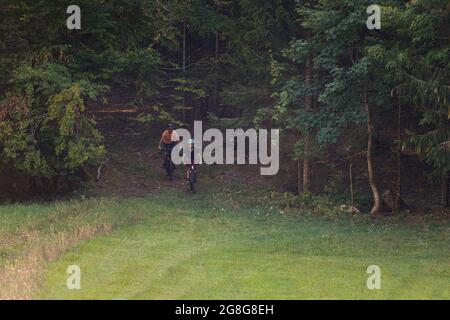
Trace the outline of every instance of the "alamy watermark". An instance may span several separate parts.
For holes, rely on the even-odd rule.
[[[67,7],[66,13],[71,15],[66,19],[66,25],[69,30],[77,30],[81,29],[81,8],[77,5],[71,5]],[[368,29],[371,30],[377,29],[377,30],[381,29],[381,10],[380,6],[374,4],[367,7],[366,13],[370,15],[367,19],[366,24]]]
[[[77,5],[71,5],[67,7],[66,13],[71,15],[67,18],[66,23],[66,25],[69,30],[72,30],[77,29],[77,30],[81,29],[81,10],[79,6]]]
[[[367,285],[368,290],[381,289],[381,270],[379,266],[377,265],[370,265],[369,267],[368,265],[366,272],[371,275],[368,277],[366,285]]]
[[[279,170],[279,129],[248,129],[244,131],[243,129],[225,129],[225,136],[219,129],[211,128],[203,132],[202,121],[194,121],[194,136],[186,129],[179,129],[175,130],[178,136],[182,140],[173,148],[171,156],[174,163],[178,165],[184,163],[189,165],[192,160],[183,158],[183,154],[189,154],[190,148],[188,143],[189,139],[194,138],[194,160],[195,164],[244,164],[261,164],[260,175],[276,175]],[[204,142],[210,143],[204,147]]]
[[[375,5],[371,5],[368,7],[366,12],[370,15],[367,19],[366,24],[368,29],[371,30],[377,29],[377,30],[381,29],[381,9],[378,5],[374,4]]]
[[[67,277],[66,284],[67,289],[72,290],[80,290],[81,288],[81,270],[79,266],[77,265],[71,265],[67,268],[66,272],[69,276]]]

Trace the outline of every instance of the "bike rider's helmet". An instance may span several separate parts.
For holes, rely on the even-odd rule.
[[[168,130],[174,130],[175,128],[175,126],[171,123],[169,123],[168,126]]]
[[[194,139],[189,139],[188,142],[188,144],[194,144],[195,143]]]

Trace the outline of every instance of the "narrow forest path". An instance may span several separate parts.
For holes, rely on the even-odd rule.
[[[187,191],[184,177],[185,173],[183,166],[177,166],[174,175],[173,181],[169,181],[165,178],[165,174],[162,164],[162,158],[158,148],[160,136],[165,127],[166,123],[156,123],[152,126],[136,121],[139,111],[121,104],[113,104],[106,108],[94,108],[89,111],[97,123],[97,127],[104,136],[107,153],[107,160],[101,170],[100,180],[96,182],[92,181],[90,184],[92,195],[114,195],[128,197],[140,197],[162,190],[172,190]],[[292,175],[281,168],[279,175],[273,176],[260,176],[260,165],[201,165],[200,169],[199,192],[210,183],[223,186],[225,188],[232,182],[241,185],[242,189],[266,189],[270,186],[279,186],[286,185],[286,174]],[[98,173],[92,172],[93,177]]]
[[[138,113],[136,109],[112,105],[114,106],[108,108],[90,111],[97,123],[98,128],[104,136],[107,152],[106,161],[102,167],[99,181],[91,183],[95,193],[122,196],[126,197],[143,196],[159,190],[172,188],[179,189],[183,187],[183,181],[179,173],[175,174],[174,181],[167,181],[164,177],[161,157],[157,147],[162,127],[157,125],[151,128],[135,120]],[[180,167],[175,171],[180,171]]]

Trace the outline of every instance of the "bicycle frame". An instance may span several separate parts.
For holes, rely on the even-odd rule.
[[[195,165],[191,165],[189,168],[189,176],[188,183],[189,181],[190,190],[194,193],[196,192],[195,187],[195,185],[197,181],[197,172],[196,167]]]

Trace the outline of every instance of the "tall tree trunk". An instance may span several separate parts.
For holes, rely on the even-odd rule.
[[[219,85],[218,74],[219,70],[218,69],[219,47],[219,33],[218,29],[216,29],[215,34],[215,43],[214,64],[214,94],[213,92],[214,98],[214,106],[215,110],[218,110],[219,104],[218,89]],[[216,2],[216,14],[218,18],[219,12],[219,4],[220,3]]]
[[[397,137],[398,141],[397,152],[397,178],[395,188],[394,196],[393,211],[397,212],[400,211],[401,195],[402,192],[401,187],[401,150],[401,141],[402,137],[401,130],[402,132],[401,125],[401,113],[402,111],[401,100],[399,96],[398,105],[398,120]]]
[[[443,208],[445,208],[449,206],[450,199],[448,198],[450,197],[449,192],[450,194],[449,187],[450,189],[449,181],[450,177],[449,176],[449,172],[444,170],[442,177],[442,198],[441,203]]]
[[[309,155],[311,151],[311,138],[308,134],[305,138],[305,151],[306,157],[303,161],[303,187],[302,185],[303,192],[310,192],[311,182],[311,161]]]
[[[373,155],[373,125],[371,112],[368,100],[367,89],[364,93],[364,101],[367,118],[368,141],[367,150],[367,158],[368,172],[369,182],[373,195],[374,203],[372,208],[370,212],[372,214],[379,214],[381,207],[381,200],[379,192],[375,182],[374,174]]]
[[[187,85],[184,83],[186,79],[186,20],[183,20],[183,59],[182,63],[183,81],[183,86]],[[183,91],[182,111],[182,117],[184,122],[186,119],[186,109],[185,111],[186,94],[184,90]]]
[[[303,179],[302,174],[303,176],[302,166],[302,162],[301,160],[297,160],[297,193],[300,195],[303,191],[303,187],[302,183]]]
[[[443,170],[442,181],[442,198],[441,203],[443,208],[449,207],[450,203],[449,204],[450,200],[449,198],[450,196],[449,192],[450,185],[449,179],[450,181],[450,171],[446,170]],[[443,126],[443,128],[448,130],[449,126],[449,122],[448,119],[449,118],[444,115],[442,118]]]
[[[352,211],[354,207],[354,198],[353,181],[353,164],[354,163],[350,162],[349,167],[349,175],[350,187],[351,203]]]
[[[305,136],[304,145],[305,157],[303,161],[303,192],[310,192],[311,186],[311,161],[312,137],[310,133],[307,133]],[[310,89],[312,80],[312,59],[313,58],[309,57],[306,63],[305,68],[305,83],[307,88]],[[313,97],[310,93],[305,98],[305,105],[307,110],[313,110]],[[307,36],[310,38],[310,35]]]

